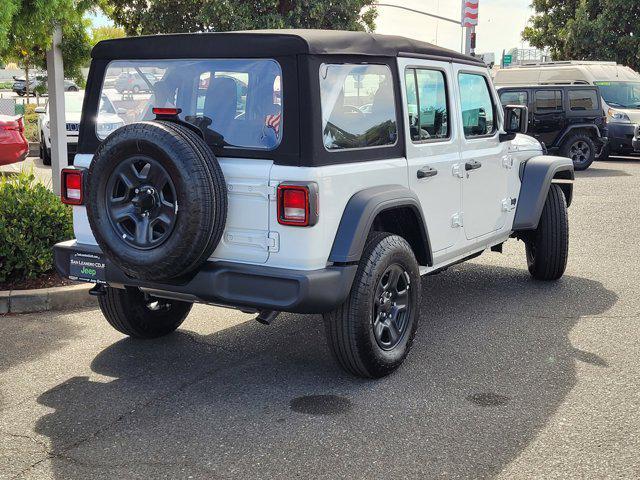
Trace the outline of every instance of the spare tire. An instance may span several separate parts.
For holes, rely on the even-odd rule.
[[[223,173],[212,151],[200,137],[188,128],[174,122],[152,121],[131,124],[120,128],[104,140],[96,152],[88,173],[87,214],[95,238],[105,255],[126,273],[134,278],[152,280],[166,280],[184,275],[200,266],[213,252],[220,240],[225,226],[227,211],[227,192]]]

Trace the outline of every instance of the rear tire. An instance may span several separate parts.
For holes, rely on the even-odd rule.
[[[596,147],[591,137],[584,133],[576,133],[570,135],[563,143],[560,150],[562,156],[572,159],[574,169],[578,171],[587,169],[595,159]]]
[[[106,294],[98,298],[100,309],[111,326],[120,332],[134,338],[148,339],[160,337],[173,332],[182,324],[192,307],[192,303],[148,297],[136,288],[121,289],[106,287]]]
[[[535,279],[547,281],[559,279],[563,274],[567,265],[569,241],[569,230],[566,199],[559,185],[551,184],[537,229],[531,233],[531,237],[525,242],[528,267],[529,272]]]
[[[369,236],[348,298],[341,307],[324,315],[325,330],[330,349],[334,357],[344,370],[354,375],[367,378],[381,378],[391,373],[402,364],[411,348],[419,318],[420,290],[420,278],[419,267],[411,247],[402,237],[384,232],[374,232]]]

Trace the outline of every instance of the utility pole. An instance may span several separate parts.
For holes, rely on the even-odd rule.
[[[54,30],[51,49],[46,53],[47,63],[50,127],[51,141],[52,175],[52,186],[55,194],[60,195],[61,179],[61,170],[67,166],[67,150],[66,131],[64,85],[64,76],[62,52],[61,48],[62,36],[62,31],[61,26],[57,25]]]
[[[475,28],[478,23],[478,10],[479,0],[462,0],[461,24],[465,31],[464,50],[464,54],[475,56],[476,40],[476,35]]]

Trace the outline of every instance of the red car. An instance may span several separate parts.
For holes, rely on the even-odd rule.
[[[29,145],[24,135],[24,126],[22,117],[18,116],[14,116],[0,115],[0,166],[9,164],[19,162],[25,159],[29,151]]]

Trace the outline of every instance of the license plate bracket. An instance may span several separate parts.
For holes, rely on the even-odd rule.
[[[70,256],[69,277],[72,280],[100,284],[106,284],[105,267],[105,263],[101,255],[90,253],[83,253],[75,252]]]

